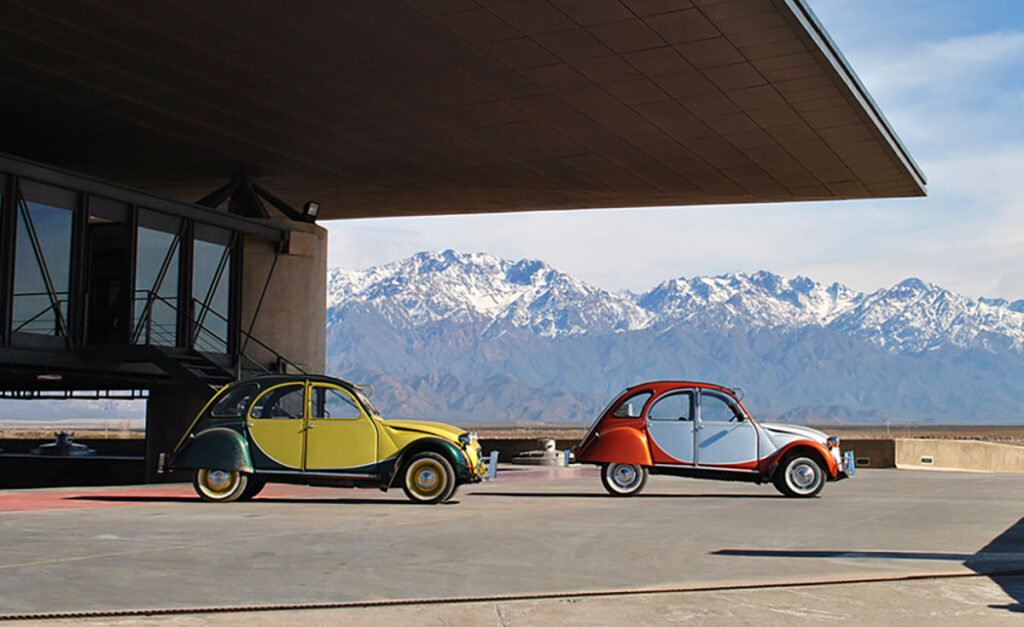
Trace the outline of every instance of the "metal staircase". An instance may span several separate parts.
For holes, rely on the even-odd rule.
[[[190,327],[187,334],[188,348],[176,344],[179,337],[176,327],[160,322],[154,314],[159,306],[165,314],[177,315],[177,306],[173,301],[149,292],[142,292],[145,302],[132,334],[132,346],[128,347],[130,361],[147,361],[156,365],[175,381],[201,394],[206,394],[234,381],[254,376],[279,372],[295,372],[305,374],[305,370],[245,331],[240,331],[240,345],[233,350],[230,342],[207,327],[203,322],[209,319],[218,320],[226,329],[227,319],[195,298],[190,304]],[[244,352],[251,347],[265,358],[259,362]]]

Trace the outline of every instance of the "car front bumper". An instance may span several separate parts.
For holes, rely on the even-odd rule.
[[[838,469],[836,480],[851,478],[856,474],[856,468],[854,454],[853,450],[849,450],[839,454]]]
[[[498,467],[498,451],[492,451],[488,457],[479,456],[478,462],[474,473],[476,477],[475,481],[489,481],[496,478]]]

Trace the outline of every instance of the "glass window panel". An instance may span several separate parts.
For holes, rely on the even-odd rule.
[[[739,412],[734,410],[732,401],[720,396],[709,394],[705,392],[701,396],[700,405],[701,403],[700,415],[701,421],[708,422],[728,422],[736,418]]]
[[[254,383],[243,384],[227,392],[214,406],[211,410],[211,416],[216,417],[227,417],[244,416],[253,397],[259,390],[259,385]]]
[[[317,386],[313,390],[311,417],[316,418],[351,419],[358,419],[363,415],[354,399],[343,391],[325,387]]]
[[[301,384],[289,384],[273,388],[258,398],[252,407],[251,414],[254,419],[302,419],[304,414],[305,386]]]
[[[70,259],[73,211],[67,209],[33,201],[26,198],[20,204],[17,217],[12,329],[20,332],[47,335],[63,335],[60,318],[66,319],[70,277]],[[45,278],[48,274],[54,292],[52,297],[48,292]]]
[[[179,271],[179,247],[176,243],[177,235],[171,232],[140,226],[138,230],[135,294],[134,321],[139,344],[176,345]],[[163,269],[162,281],[160,275]]]
[[[676,393],[663,397],[656,402],[648,412],[648,419],[653,420],[666,420],[691,421],[691,393],[687,392]]]
[[[230,257],[228,246],[222,244],[196,239],[194,243],[193,270],[193,292],[195,321],[198,326],[196,349],[212,352],[226,352],[228,332]],[[204,311],[203,306],[209,296],[208,309]],[[222,273],[217,274],[219,267]],[[223,259],[224,265],[220,267]]]
[[[613,413],[613,417],[624,418],[639,418],[642,414],[643,408],[652,395],[652,391],[642,391],[631,396],[623,401],[616,409]]]

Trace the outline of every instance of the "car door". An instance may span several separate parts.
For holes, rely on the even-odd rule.
[[[276,385],[269,388],[256,398],[249,411],[247,422],[250,438],[257,448],[271,461],[290,469],[300,470],[303,465],[303,455],[305,443],[305,400],[306,386],[303,381]],[[259,459],[254,457],[254,464]]]
[[[647,412],[647,429],[652,445],[652,457],[655,463],[675,463],[694,464],[695,436],[693,415],[694,403],[694,391],[690,389],[671,391],[656,399]]]
[[[377,461],[377,427],[358,402],[349,392],[335,385],[323,383],[311,383],[310,388],[310,411],[306,441],[306,470],[354,469],[364,467],[369,471]]]
[[[700,391],[698,399],[697,442],[697,452],[696,461],[699,466],[736,466],[742,468],[754,468],[758,455],[758,439],[755,425],[743,413],[734,400],[725,393],[705,389]]]

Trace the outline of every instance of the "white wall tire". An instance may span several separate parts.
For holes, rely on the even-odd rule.
[[[775,486],[785,496],[797,498],[809,498],[818,495],[824,487],[825,479],[825,473],[818,461],[809,456],[799,454],[787,458],[780,464],[774,479]]]
[[[648,476],[648,471],[646,467],[633,464],[624,464],[610,463],[602,466],[601,475],[602,483],[607,491],[614,496],[633,496],[640,493],[645,486]]]
[[[195,469],[193,476],[193,487],[202,500],[213,502],[230,502],[238,500],[246,490],[249,476],[239,471],[230,471],[214,469]]]
[[[451,465],[441,454],[430,452],[422,452],[413,456],[405,465],[402,472],[403,480],[403,489],[407,497],[414,502],[424,504],[441,503],[449,499],[456,489],[456,477]]]
[[[251,500],[261,492],[266,485],[266,480],[260,476],[252,475],[247,475],[247,485],[246,487],[238,499],[240,501],[246,501]]]

